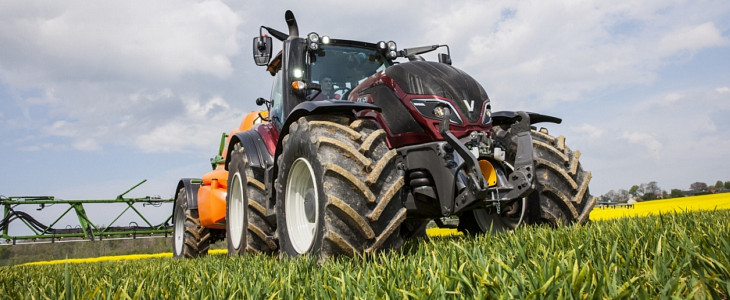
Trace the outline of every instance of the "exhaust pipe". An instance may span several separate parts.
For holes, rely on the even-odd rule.
[[[297,23],[293,13],[290,9],[285,12],[285,19],[289,29],[289,37],[286,39],[290,40],[298,37],[299,36],[299,32]]]

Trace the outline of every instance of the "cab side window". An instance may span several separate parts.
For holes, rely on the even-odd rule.
[[[271,94],[271,99],[272,103],[270,112],[272,121],[277,128],[282,128],[284,120],[283,115],[283,99],[282,76],[282,72],[277,72],[274,78]]]

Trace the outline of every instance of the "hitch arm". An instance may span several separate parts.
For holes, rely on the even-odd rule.
[[[479,167],[477,159],[449,130],[450,118],[451,113],[449,109],[445,109],[443,119],[439,125],[439,132],[449,145],[454,148],[459,155],[464,158],[468,173],[468,179],[469,189],[475,192],[476,199],[482,199],[486,198],[488,185]]]
[[[534,189],[534,162],[532,141],[530,131],[530,116],[522,110],[516,113],[521,117],[520,121],[511,126],[512,134],[511,141],[517,145],[514,167],[514,171],[508,176],[508,182],[514,188],[502,198],[506,200],[521,198],[529,194]]]

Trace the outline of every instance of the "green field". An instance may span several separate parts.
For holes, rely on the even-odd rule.
[[[410,242],[400,251],[359,258],[338,258],[319,264],[307,258],[291,259],[255,255],[233,258],[222,255],[211,255],[197,260],[175,260],[171,258],[153,258],[141,260],[92,263],[0,267],[0,298],[14,299],[31,298],[64,298],[70,292],[74,298],[97,299],[151,298],[233,299],[293,298],[312,299],[441,298],[455,296],[459,298],[617,298],[626,297],[649,298],[728,298],[730,285],[730,210],[718,210],[671,214],[593,222],[586,226],[555,229],[536,227],[525,227],[510,234],[469,237],[443,237]]]

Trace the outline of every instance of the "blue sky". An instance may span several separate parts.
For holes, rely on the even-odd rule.
[[[496,110],[528,110],[563,117],[563,125],[544,124],[554,135],[565,135],[570,148],[581,150],[583,166],[594,174],[590,189],[594,195],[655,180],[662,189],[687,189],[692,182],[730,181],[730,119],[730,3],[726,1],[659,1],[369,1],[345,6],[339,1],[314,1],[270,4],[266,1],[110,1],[62,1],[56,2],[0,1],[0,195],[54,195],[61,198],[112,198],[144,178],[150,180],[131,195],[172,197],[178,177],[199,177],[210,169],[209,158],[215,155],[221,133],[236,127],[245,113],[257,109],[255,98],[270,96],[271,77],[251,60],[251,40],[261,24],[285,30],[283,14],[286,9],[294,10],[302,34],[313,31],[336,38],[370,41],[393,40],[401,47],[449,43],[454,64],[482,82]]]

